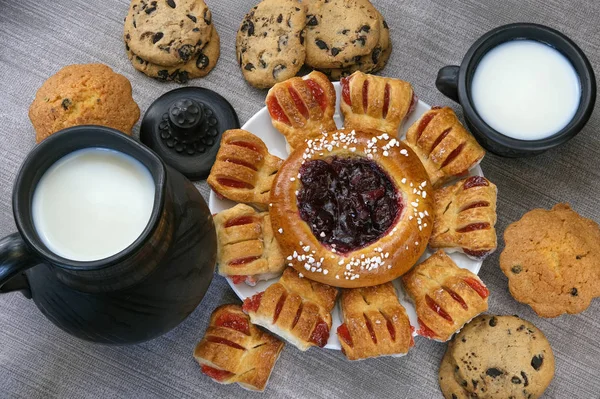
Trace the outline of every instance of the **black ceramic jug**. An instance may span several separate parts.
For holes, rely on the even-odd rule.
[[[197,189],[177,171],[165,165],[157,155],[126,135],[109,128],[97,126],[76,126],[55,134],[38,145],[25,160],[15,182],[13,196],[13,210],[18,232],[0,240],[0,293],[20,290],[35,303],[45,316],[63,330],[82,339],[108,344],[128,344],[152,339],[172,329],[186,318],[200,303],[213,277],[216,255],[216,234],[210,211]],[[52,253],[40,239],[33,225],[31,204],[34,190],[42,175],[53,163],[73,151],[89,147],[101,147],[116,150],[131,156],[146,166],[151,173],[155,184],[155,202],[149,223],[139,238],[126,249],[106,259],[87,262],[71,261]]]

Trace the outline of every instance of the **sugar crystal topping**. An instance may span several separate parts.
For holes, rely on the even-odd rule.
[[[391,269],[393,265],[388,260],[391,255],[380,247],[375,247],[371,256],[360,255],[352,256],[352,251],[338,261],[338,265],[343,267],[343,273],[335,275],[335,279],[343,278],[347,280],[354,280],[360,278],[361,272],[369,272],[380,268]],[[306,140],[307,146],[302,156],[302,164],[316,156],[323,157],[326,153],[343,149],[356,153],[358,141],[355,130],[348,133],[340,131],[329,133],[325,132],[318,138]],[[327,275],[330,271],[324,267],[325,258],[316,256],[316,251],[300,241],[298,247],[302,250],[299,254],[296,250],[292,255],[288,256],[289,266],[293,266],[292,261],[301,263],[306,271]],[[384,157],[390,156],[393,147],[400,147],[400,141],[384,133],[370,139],[363,151],[367,158],[372,159],[374,154],[380,153]],[[429,216],[427,210],[419,210],[420,202],[418,197],[410,203],[408,220],[421,230],[429,225],[423,220]],[[428,182],[410,182],[405,176],[399,182],[404,186],[408,184],[412,193],[424,199],[428,196],[425,188]],[[402,147],[398,153],[407,157],[410,153]],[[397,227],[393,227],[386,235],[393,236],[397,231]],[[333,253],[338,253],[334,244],[328,249]],[[323,238],[326,234],[322,232],[318,235]],[[403,191],[408,191],[408,187],[402,187]],[[415,240],[414,245],[418,246],[419,242]],[[405,250],[409,250],[409,245],[406,245]],[[301,177],[299,173],[297,177],[300,181]],[[297,179],[290,178],[291,182]],[[294,191],[297,196],[298,191]],[[336,258],[332,254],[331,258]]]

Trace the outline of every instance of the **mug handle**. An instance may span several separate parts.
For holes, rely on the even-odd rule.
[[[4,293],[16,291],[22,291],[23,295],[31,300],[31,293],[29,284],[24,271],[42,262],[30,252],[19,233],[14,233],[5,237],[0,240],[0,293]]]
[[[440,69],[438,72],[437,78],[435,83],[438,90],[447,97],[455,102],[459,103],[458,88],[458,80],[460,68],[459,66],[452,65],[450,66],[446,66]]]

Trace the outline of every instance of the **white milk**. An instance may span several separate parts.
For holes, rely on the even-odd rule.
[[[534,140],[546,138],[558,132],[571,121],[579,105],[581,92],[579,77],[569,60],[558,51],[548,45],[532,40],[514,40],[499,45],[488,52],[481,60],[475,71],[471,87],[471,94],[474,106],[480,117],[491,127],[500,133],[512,138],[524,140]]]
[[[145,166],[131,156],[115,151],[99,148],[89,148],[76,151],[65,156],[56,162],[44,173],[35,190],[32,203],[33,223],[42,241],[53,253],[68,259],[78,261],[91,261],[107,258],[125,249],[139,237],[149,222],[154,203],[155,187],[151,173]]]

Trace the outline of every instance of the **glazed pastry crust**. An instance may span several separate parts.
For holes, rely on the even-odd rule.
[[[356,360],[385,355],[393,355],[406,354],[414,342],[412,336],[412,329],[406,311],[400,303],[392,283],[387,283],[377,286],[342,290],[340,303],[343,316],[343,323],[352,341],[348,343],[340,332],[341,327],[337,330],[343,352],[349,360]]]
[[[284,256],[294,268],[312,280],[337,287],[354,288],[382,284],[398,277],[410,269],[417,261],[425,250],[430,236],[433,222],[433,201],[429,191],[430,185],[426,173],[418,158],[409,147],[386,134],[374,131],[351,131],[347,129],[332,133],[310,143],[306,143],[294,151],[285,162],[277,176],[271,192],[271,219],[274,231],[282,229],[283,234],[275,234]],[[309,225],[300,218],[296,195],[302,184],[298,176],[300,167],[305,159],[323,159],[334,155],[340,157],[368,156],[382,168],[402,195],[404,209],[386,234],[373,243],[342,255],[323,245],[314,235]],[[293,256],[294,252],[301,254],[306,252],[305,247],[319,263],[318,267]],[[381,257],[381,264],[370,263],[371,267],[359,268],[362,259],[372,259]],[[354,137],[352,144],[343,144],[342,134],[346,137]],[[305,158],[312,149],[313,154]],[[347,267],[354,262],[355,266]]]
[[[406,138],[406,142],[417,154],[423,163],[434,187],[438,187],[453,178],[464,175],[479,163],[485,154],[485,152],[472,135],[464,128],[451,108],[447,107],[440,108],[434,107],[423,115],[409,128]]]
[[[244,309],[249,315],[253,323],[264,327],[282,337],[295,346],[304,351],[313,346],[324,346],[327,341],[332,322],[331,313],[336,301],[337,292],[335,288],[303,278],[292,268],[287,268],[278,282],[270,286],[262,293],[258,294],[260,303],[256,311],[249,306],[250,302],[258,297],[248,298],[244,303]],[[316,341],[312,339],[315,331],[321,328],[320,324],[325,323],[327,333],[325,339]]]
[[[285,136],[288,143],[293,150],[310,138],[319,135],[323,132],[336,130],[336,125],[333,118],[335,112],[336,94],[333,85],[323,73],[314,71],[305,76],[292,78],[277,84],[270,89],[265,100],[272,119],[273,126]],[[287,117],[289,124],[275,116],[272,103],[276,101]]]
[[[446,341],[466,323],[479,314],[488,309],[488,297],[489,293],[479,278],[473,273],[466,269],[459,268],[445,252],[439,250],[422,263],[418,265],[401,278],[406,292],[414,302],[421,329],[418,333],[426,336],[423,324],[435,334],[427,337],[442,341]],[[466,281],[473,280],[480,285],[487,293],[484,298]],[[450,321],[434,310],[436,305],[452,319]]]
[[[231,373],[222,381],[215,381],[225,384],[237,383],[249,390],[263,391],[267,385],[269,377],[283,347],[284,343],[270,334],[259,329],[252,324],[239,305],[228,304],[220,306],[212,313],[209,326],[203,338],[196,346],[194,352],[194,357],[200,365]],[[225,325],[219,322],[230,315],[233,315],[239,322]],[[243,325],[243,329],[236,329],[231,327]]]
[[[434,191],[434,225],[430,243],[430,248],[446,248],[457,249],[463,252],[468,256],[478,259],[482,259],[494,252],[497,246],[496,232],[494,227],[497,219],[496,210],[497,187],[484,177],[474,176],[462,180],[451,186],[445,187]]]
[[[269,202],[269,194],[273,180],[283,161],[279,158],[270,154],[264,142],[256,136],[242,129],[232,129],[223,133],[215,163],[211,169],[207,182],[216,194],[227,199],[252,205],[261,210],[265,210]],[[242,187],[233,187],[227,184],[232,180]]]
[[[249,276],[246,282],[252,284],[259,280],[267,279],[282,273],[284,266],[284,260],[272,230],[270,219],[268,212],[258,212],[248,205],[239,204],[234,207],[223,211],[213,217],[216,229],[218,242],[217,261],[219,268],[219,274],[226,276]],[[246,263],[239,263],[242,259],[250,260]]]
[[[414,94],[411,84],[402,80],[370,75],[358,71],[346,78],[342,79],[341,83],[343,92],[347,92],[350,99],[349,105],[344,94],[340,102],[340,106],[344,119],[344,128],[360,130],[371,129],[382,131],[396,136],[400,125],[408,115],[415,101]]]

